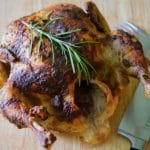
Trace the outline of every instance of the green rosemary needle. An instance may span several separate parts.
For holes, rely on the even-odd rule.
[[[21,22],[28,27],[31,31],[31,35],[34,31],[39,39],[38,44],[37,50],[38,48],[38,54],[43,41],[43,37],[45,37],[51,42],[51,46],[53,61],[55,61],[55,54],[56,50],[60,49],[65,58],[66,62],[67,65],[69,61],[70,65],[71,63],[72,70],[74,74],[77,73],[78,80],[80,86],[81,79],[81,75],[83,74],[87,81],[88,83],[90,79],[90,76],[89,67],[96,72],[92,65],[81,55],[81,54],[76,50],[80,48],[82,44],[89,43],[97,43],[99,42],[90,41],[86,41],[75,43],[73,43],[65,41],[65,39],[66,39],[72,34],[80,31],[80,29],[70,30],[59,33],[53,34],[49,32],[46,32],[45,29],[53,22],[61,18],[55,18],[47,22],[45,25],[41,26],[39,23],[45,19],[43,16],[44,19],[39,19],[41,20],[34,24],[25,23],[27,22],[23,21]],[[33,42],[33,35],[32,34],[31,42],[32,45]],[[31,53],[32,55],[32,49],[31,50],[30,54]],[[51,15],[51,13],[48,14]],[[32,48],[32,46],[31,44],[31,48]]]

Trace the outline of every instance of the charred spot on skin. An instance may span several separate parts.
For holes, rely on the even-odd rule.
[[[128,68],[131,67],[131,63],[126,59],[123,59],[122,62],[124,66]]]
[[[40,142],[45,148],[49,148],[50,145],[56,141],[56,137],[51,133],[47,131],[38,131],[37,134],[39,138]]]
[[[61,117],[65,119],[67,121],[71,121],[72,120],[81,114],[81,111],[78,109],[77,109],[68,102],[66,100],[63,104],[63,111]]]
[[[0,105],[1,109],[4,109],[10,105],[14,105],[18,103],[18,104],[22,102],[21,101],[17,99],[13,98],[12,97],[9,101],[7,100],[2,101]]]
[[[149,76],[145,74],[144,73],[143,78],[146,80],[150,79],[149,78]]]
[[[62,108],[62,99],[61,101],[62,98],[58,95],[56,95],[52,98],[51,103],[54,107],[58,109]]]
[[[50,134],[50,138],[51,144],[55,142],[56,141],[56,137],[52,134]],[[50,144],[49,146],[49,139],[47,137],[45,140],[45,146],[43,147],[48,148],[49,148]],[[47,143],[48,143],[48,144],[47,145]]]
[[[10,62],[14,62],[18,60],[17,59],[15,55],[6,47],[0,46],[0,49],[1,53],[0,54],[2,58],[10,63]]]
[[[42,119],[42,120],[46,120],[47,119],[49,114],[48,113],[47,109],[45,107],[41,106],[33,106],[35,107],[31,108],[29,112],[31,116]]]

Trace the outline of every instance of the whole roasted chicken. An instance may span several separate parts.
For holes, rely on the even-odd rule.
[[[0,58],[3,63],[10,67],[9,76],[6,82],[0,90],[0,108],[3,115],[11,122],[20,128],[28,127],[32,129],[39,138],[43,146],[47,147],[56,140],[55,136],[51,133],[51,130],[76,134],[89,143],[96,144],[106,139],[111,129],[108,120],[115,110],[117,105],[119,92],[129,83],[129,76],[133,76],[139,79],[143,84],[145,88],[145,92],[149,97],[150,93],[150,81],[147,62],[142,49],[141,45],[135,37],[121,30],[111,32],[105,20],[93,2],[87,2],[84,10],[72,4],[65,4],[53,6],[33,14],[14,21],[9,25],[6,33],[3,37],[0,47]]]

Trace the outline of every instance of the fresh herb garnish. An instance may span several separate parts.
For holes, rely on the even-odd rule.
[[[38,52],[39,53],[41,45],[43,41],[43,37],[46,37],[51,43],[51,48],[52,52],[53,62],[55,62],[55,53],[57,49],[60,49],[65,58],[66,62],[66,64],[68,64],[68,60],[71,65],[73,73],[76,73],[77,71],[77,76],[79,81],[79,85],[80,85],[81,79],[81,74],[83,73],[88,83],[90,79],[90,76],[89,67],[96,72],[92,65],[77,51],[81,46],[82,44],[89,43],[97,43],[99,42],[91,41],[86,41],[75,43],[64,41],[72,34],[80,31],[80,29],[77,29],[65,31],[58,33],[55,34],[48,32],[45,31],[46,28],[55,21],[60,19],[62,18],[56,18],[52,19],[45,24],[46,25],[41,25],[41,22],[45,20],[48,20],[48,17],[53,13],[50,13],[45,16],[44,16],[37,22],[33,24],[25,23],[27,22],[23,21],[21,22],[28,27],[31,31],[31,41],[30,56],[32,53],[32,44],[35,36],[33,36],[35,33],[38,38],[37,50]]]

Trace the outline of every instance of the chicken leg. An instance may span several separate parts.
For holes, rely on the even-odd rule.
[[[12,87],[10,83],[6,83],[4,87],[2,89],[0,95],[1,93],[0,100],[0,107],[3,114],[8,120],[18,126],[18,128],[22,128],[27,127],[31,128],[33,131],[38,137],[41,143],[44,147],[48,147],[51,144],[56,140],[55,136],[44,128],[44,127],[39,124],[39,119],[42,120],[47,118],[47,114],[45,110],[44,112],[44,108],[42,108],[39,106],[37,106],[31,107],[30,101],[27,100],[21,91],[17,88]],[[39,109],[40,108],[42,109]]]
[[[147,60],[144,56],[144,53],[142,49],[142,46],[137,39],[133,36],[127,33],[122,30],[118,30],[114,32],[111,37],[113,48],[117,51],[119,59],[120,59],[121,65],[122,63],[128,75],[134,76],[135,77],[139,79],[143,84],[145,89],[145,93],[149,98],[150,96],[150,76],[148,70],[148,65]]]

